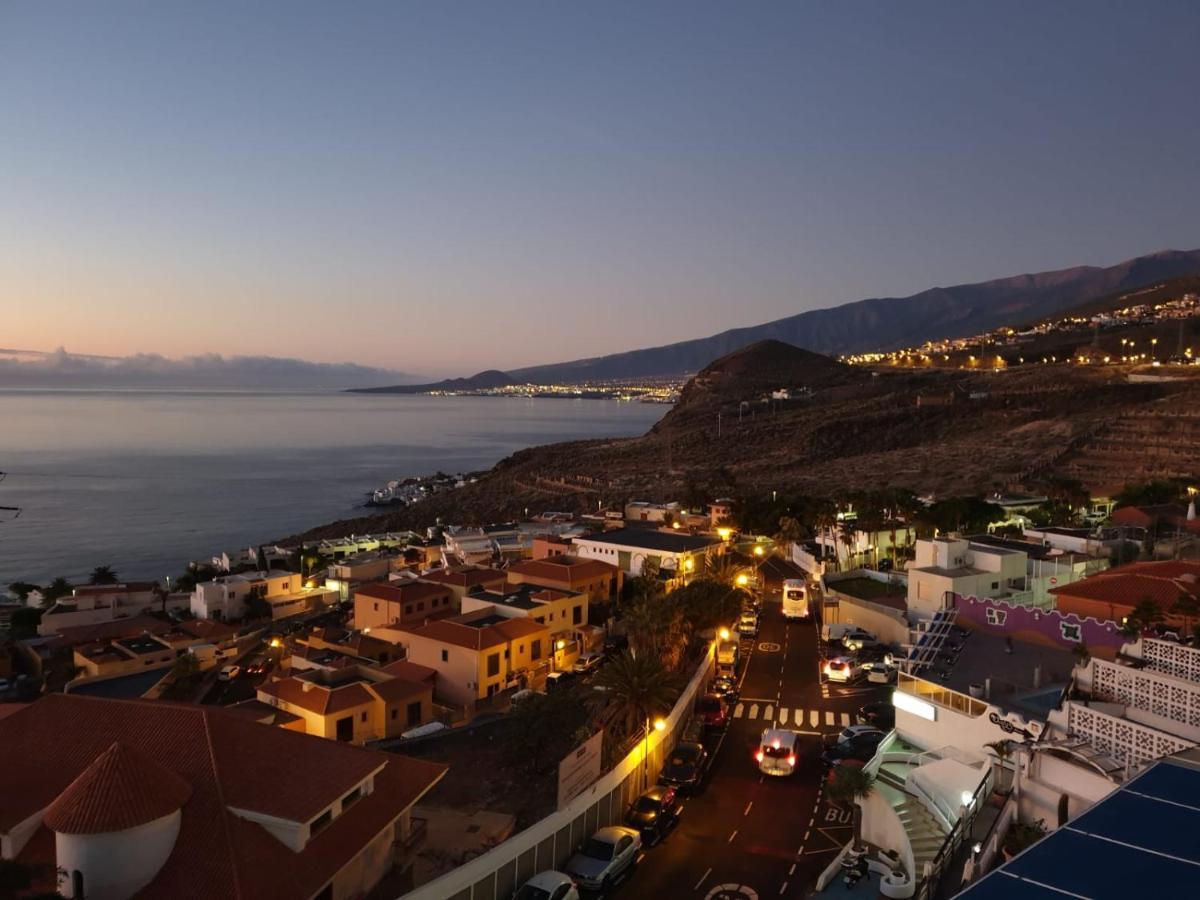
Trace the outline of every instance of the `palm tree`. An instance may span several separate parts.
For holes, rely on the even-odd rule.
[[[1001,790],[1001,773],[1007,772],[1005,764],[1014,751],[1014,742],[1009,739],[1002,739],[986,743],[984,747],[992,751],[997,759],[996,770],[997,768],[996,789]]]
[[[707,556],[705,562],[703,577],[708,580],[717,582],[727,587],[732,587],[736,585],[738,576],[743,573],[743,568],[731,556],[722,555],[720,556]]]
[[[790,544],[801,542],[807,535],[807,530],[797,518],[789,516],[779,518],[779,528],[774,537],[776,544],[787,548]]]
[[[71,595],[73,591],[73,587],[64,577],[60,576],[52,581],[47,587],[42,590],[43,601],[43,608],[51,608],[59,598]]]
[[[647,721],[670,710],[678,692],[671,683],[667,672],[658,658],[648,654],[623,653],[599,671],[595,679],[598,701],[605,704],[601,717],[607,726],[614,726],[618,732],[626,736],[637,733]]]
[[[1121,631],[1128,637],[1136,638],[1144,631],[1149,629],[1163,621],[1163,614],[1160,606],[1154,601],[1147,597],[1138,602],[1134,608],[1122,621]]]
[[[829,788],[829,794],[834,801],[842,805],[850,805],[853,817],[854,841],[854,853],[859,854],[864,852],[862,837],[862,811],[858,801],[869,796],[874,789],[875,776],[860,767],[838,766],[834,780]]]
[[[103,565],[95,567],[90,576],[89,583],[92,585],[110,585],[117,584],[119,580],[115,572],[111,566],[107,565]]]

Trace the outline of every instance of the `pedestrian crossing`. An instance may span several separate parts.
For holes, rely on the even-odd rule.
[[[766,702],[743,701],[736,704],[733,711],[733,718],[774,722],[781,726],[791,726],[796,728],[845,727],[851,724],[850,712],[840,711],[784,707]]]

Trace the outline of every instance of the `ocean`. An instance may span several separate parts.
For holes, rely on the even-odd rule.
[[[0,510],[0,586],[19,580],[43,583],[59,575],[78,581],[98,565],[111,565],[122,579],[158,579],[179,574],[190,560],[206,560],[222,551],[247,547],[338,519],[362,514],[367,493],[391,480],[415,475],[485,469],[520,448],[564,440],[642,434],[667,411],[663,405],[618,401],[346,394],[342,393],[114,392],[0,390],[0,487],[0,505],[21,507],[20,516]]]

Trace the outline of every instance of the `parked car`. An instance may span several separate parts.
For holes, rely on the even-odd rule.
[[[556,671],[548,674],[546,681],[546,690],[547,692],[573,686],[578,681],[578,677],[573,671]]]
[[[697,700],[695,711],[702,719],[707,730],[718,730],[724,728],[728,721],[726,705],[722,697],[714,693],[707,693]]]
[[[229,682],[234,680],[240,675],[241,671],[240,666],[236,665],[224,665],[218,673],[217,680],[223,682]]]
[[[640,832],[623,826],[611,826],[600,829],[584,842],[578,853],[571,857],[565,869],[583,888],[594,891],[605,891],[634,866],[642,844]]]
[[[572,669],[575,673],[584,674],[588,673],[598,668],[603,663],[605,658],[604,654],[595,652],[581,655],[574,663]]]
[[[794,732],[782,729],[766,729],[762,733],[758,749],[755,756],[760,771],[765,775],[778,776],[791,775],[795,770],[798,757],[798,738]]]
[[[824,739],[824,751],[822,755],[822,761],[829,765],[840,759],[850,758],[864,760],[869,760],[887,733],[873,726],[861,725],[852,725],[836,735],[827,735]]]
[[[826,661],[823,667],[823,671],[827,679],[832,682],[848,683],[860,675],[858,665],[854,659],[844,656],[839,656]]]
[[[681,793],[692,794],[698,791],[704,778],[709,762],[708,752],[701,743],[692,741],[681,741],[676,745],[659,774],[658,782],[678,788]]]
[[[871,726],[882,730],[894,728],[895,716],[895,707],[890,701],[878,701],[866,704],[859,709],[856,715],[856,720],[858,724]]]
[[[731,675],[726,674],[716,677],[710,686],[712,692],[721,696],[728,703],[734,703],[739,695],[739,691],[736,679]]]
[[[862,664],[859,668],[866,674],[867,682],[882,684],[894,684],[897,678],[897,667],[882,661],[873,661]]]
[[[668,830],[676,824],[683,808],[678,798],[676,788],[660,784],[649,789],[634,801],[626,818],[626,824],[640,831],[643,843],[647,845],[653,844],[664,838]]]
[[[553,870],[548,870],[535,875],[523,884],[514,895],[513,900],[579,900],[579,893],[574,881],[566,874]]]
[[[759,628],[759,623],[757,614],[750,612],[743,612],[740,617],[737,624],[736,629],[741,636],[753,636],[757,635]]]
[[[871,633],[861,629],[857,629],[842,636],[841,643],[844,649],[851,651],[858,651],[868,647],[877,647],[882,645]]]
[[[262,675],[266,674],[272,670],[273,664],[271,661],[260,658],[256,658],[247,666],[245,671],[249,675]]]

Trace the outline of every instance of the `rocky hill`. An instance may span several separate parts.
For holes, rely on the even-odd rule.
[[[1093,489],[1151,477],[1200,473],[1200,413],[1193,419],[1189,410],[1200,409],[1200,380],[1189,369],[1151,370],[1132,376],[1127,369],[1058,364],[997,371],[852,367],[777,341],[763,341],[709,364],[686,385],[680,403],[645,435],[635,438],[582,441],[526,449],[500,462],[478,482],[410,509],[344,522],[310,532],[310,536],[421,526],[434,520],[487,522],[535,509],[588,509],[638,496],[668,500],[690,489],[710,495],[793,491],[818,496],[889,486],[948,495],[1035,484],[1050,474],[1079,475]],[[770,394],[787,387],[790,399],[773,399]]]

